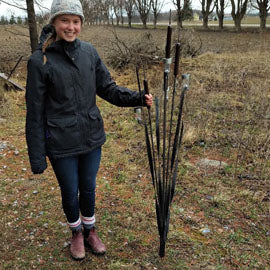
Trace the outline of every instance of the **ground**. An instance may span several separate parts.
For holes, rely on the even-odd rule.
[[[185,137],[180,151],[181,159],[176,189],[171,209],[171,219],[165,258],[161,259],[158,255],[159,238],[157,228],[152,184],[147,161],[143,127],[135,121],[133,109],[116,108],[98,98],[107,134],[107,141],[103,148],[102,162],[97,181],[97,209],[96,214],[98,231],[108,250],[105,256],[97,257],[88,252],[85,261],[75,262],[70,258],[68,246],[70,235],[61,207],[60,191],[50,166],[42,175],[32,175],[29,166],[24,134],[25,112],[24,92],[7,92],[1,98],[0,129],[0,207],[3,214],[1,218],[1,269],[177,269],[269,269],[270,208],[269,119],[270,108],[269,75],[270,67],[269,34],[249,30],[239,33],[232,31],[204,31],[196,29],[191,34],[202,39],[202,47],[200,55],[194,58],[182,58],[180,66],[181,73],[191,73],[191,86],[186,98],[184,109]],[[31,54],[25,37],[15,37],[1,28],[1,51],[0,72],[8,73],[20,55]],[[81,38],[92,42],[105,61],[112,36],[109,28],[95,27],[85,28]],[[148,68],[147,73],[151,91],[156,96],[161,96],[162,64]],[[116,81],[133,89],[137,89],[134,70],[132,66],[120,71],[110,70]],[[207,158],[228,163],[225,167],[200,167],[196,162],[202,158]],[[12,77],[25,86],[26,66],[26,57]],[[144,30],[138,29],[130,30],[118,28],[118,34],[122,39],[135,38]],[[165,29],[151,30],[152,35],[160,47],[164,46],[166,34]]]

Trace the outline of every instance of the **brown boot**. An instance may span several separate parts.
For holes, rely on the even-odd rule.
[[[74,231],[72,232],[72,236],[70,250],[72,258],[76,260],[81,260],[85,258],[84,237],[83,239],[83,236],[82,231],[78,230],[80,231]]]
[[[96,255],[101,255],[105,254],[106,250],[105,246],[102,242],[100,238],[98,236],[95,227],[94,227],[90,229],[88,237],[86,234],[85,242],[90,248],[93,254],[94,253]]]

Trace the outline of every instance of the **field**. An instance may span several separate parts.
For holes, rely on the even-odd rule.
[[[245,16],[241,22],[244,27],[242,28],[244,28],[248,25],[257,25],[259,28],[260,22],[260,18],[257,16]],[[227,26],[234,26],[234,22],[231,18],[230,20],[224,20],[224,25]],[[195,24],[203,25],[201,21],[188,22],[190,21],[186,21],[185,20],[184,25]],[[209,20],[209,25],[214,25],[218,26],[218,19],[217,21]],[[268,26],[270,21],[268,17],[266,22],[267,24]]]
[[[32,175],[29,166],[24,135],[25,109],[24,93],[11,91],[0,95],[0,170],[1,248],[1,269],[135,269],[159,270],[168,269],[269,269],[270,261],[270,149],[269,145],[270,103],[270,37],[269,32],[261,33],[251,28],[238,33],[231,29],[220,32],[215,29],[210,31],[194,28],[182,33],[181,37],[190,38],[192,46],[198,47],[201,39],[202,45],[199,55],[181,59],[180,72],[191,74],[191,86],[187,96],[184,108],[185,133],[182,148],[176,191],[171,210],[171,221],[165,258],[160,259],[158,255],[159,238],[157,229],[151,179],[147,161],[143,127],[136,122],[132,109],[117,108],[98,98],[98,103],[104,119],[107,136],[107,141],[103,148],[102,162],[97,181],[97,206],[96,213],[98,230],[109,251],[104,257],[96,257],[88,252],[85,261],[75,262],[70,258],[68,244],[70,236],[61,207],[60,192],[51,168],[41,175]],[[0,72],[9,73],[20,55],[24,55],[24,60],[13,75],[13,79],[25,86],[26,70],[26,60],[30,51],[27,37],[14,36],[0,27]],[[111,28],[103,27],[85,27],[80,38],[92,42],[104,60],[108,63],[113,36]],[[134,67],[130,65],[121,70],[110,69],[113,78],[121,85],[137,90]],[[147,65],[147,75],[153,95],[160,96],[162,87],[162,64]],[[127,45],[135,42],[146,30],[117,28],[117,34]],[[148,30],[156,47],[164,48],[166,33],[165,29]],[[223,166],[198,165],[203,158],[227,163]],[[13,27],[7,31],[19,31]]]

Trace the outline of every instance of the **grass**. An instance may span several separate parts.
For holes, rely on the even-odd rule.
[[[163,269],[267,269],[270,263],[269,242],[270,225],[269,220],[269,149],[268,145],[269,123],[269,78],[268,73],[270,69],[268,36],[255,33],[200,33],[205,48],[199,57],[192,59],[183,59],[181,63],[181,71],[191,74],[191,88],[187,96],[185,111],[186,134],[181,151],[182,158],[176,190],[172,206],[170,227],[165,258],[161,260],[158,255],[159,242],[156,221],[152,187],[145,149],[143,128],[135,122],[133,109],[116,108],[98,98],[98,103],[102,113],[107,133],[107,141],[103,148],[102,162],[97,181],[97,207],[96,212],[98,232],[109,250],[104,257],[97,257],[87,252],[86,259],[81,262],[75,262],[70,257],[68,247],[70,236],[61,207],[60,191],[50,166],[43,175],[32,175],[29,166],[24,135],[25,107],[24,93],[5,92],[5,101],[0,117],[6,121],[0,122],[0,142],[7,141],[7,148],[0,151],[0,208],[2,213],[0,226],[2,244],[0,256],[2,269]],[[118,83],[136,89],[136,82],[133,69],[122,72],[110,71]],[[227,166],[220,170],[199,167],[195,164],[201,157],[227,162]],[[153,93],[159,95],[157,78],[162,76],[162,71],[158,66],[147,72],[148,79]],[[209,233],[202,233],[205,228],[210,229]],[[91,35],[85,28],[84,36]],[[163,32],[158,30],[155,34],[160,36]],[[97,49],[105,54],[102,46]],[[96,44],[101,44],[99,39],[95,39]],[[21,84],[26,83],[22,75]],[[124,29],[119,32],[125,36]],[[128,36],[135,32],[129,32]]]

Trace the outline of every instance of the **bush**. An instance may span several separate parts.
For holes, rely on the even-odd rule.
[[[140,66],[142,64],[149,65],[161,62],[163,52],[159,46],[155,42],[152,36],[149,32],[143,33],[140,37],[135,40],[129,42],[129,44],[122,40],[118,37],[116,32],[114,30],[113,34],[114,36],[113,40],[111,40],[109,49],[107,47],[108,53],[107,60],[108,64],[112,66],[115,69],[121,69],[131,64],[136,66]]]
[[[113,38],[107,43],[111,45],[107,49],[107,63],[115,69],[122,69],[127,66],[131,64],[136,66],[140,66],[142,62],[146,66],[151,66],[151,65],[160,63],[164,57],[164,48],[161,48],[154,39],[150,32],[145,32],[139,36],[136,40],[130,40],[127,42],[122,39],[120,39],[115,31],[113,31]],[[173,41],[172,46],[172,58],[174,54],[174,44],[177,43],[179,37],[181,48],[181,58],[190,57],[194,57],[198,56],[201,52],[202,42],[199,36],[195,32],[191,30],[182,29],[179,31],[174,31]]]
[[[181,50],[181,58],[190,57],[195,57],[201,54],[202,42],[201,38],[197,35],[199,34],[194,31],[194,29],[180,29],[180,31],[175,31],[173,37],[174,43],[177,43],[179,39]]]

